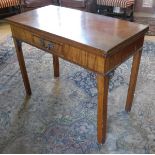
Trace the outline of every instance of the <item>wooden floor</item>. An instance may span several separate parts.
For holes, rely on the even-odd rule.
[[[4,20],[0,20],[0,41],[4,40],[7,36],[11,35],[11,32],[9,24],[7,24]],[[146,35],[145,40],[154,41],[155,41],[155,36],[147,36]]]

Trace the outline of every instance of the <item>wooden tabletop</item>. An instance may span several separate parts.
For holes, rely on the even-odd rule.
[[[17,24],[30,27],[47,33],[53,34],[59,37],[62,37],[81,44],[99,49],[103,51],[103,54],[108,54],[111,50],[133,38],[139,35],[148,28],[148,26],[122,20],[101,15],[94,14],[72,9],[56,6],[51,5],[46,7],[41,8],[31,11],[27,12],[8,18],[7,17],[7,21]]]

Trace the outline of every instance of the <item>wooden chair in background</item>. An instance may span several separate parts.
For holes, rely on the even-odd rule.
[[[97,0],[97,9],[99,14],[103,14],[108,16],[112,16],[120,18],[127,19],[131,21],[133,21],[133,17],[134,9],[135,0]]]
[[[59,2],[60,6],[72,8],[88,12],[96,13],[97,12],[96,5],[96,0],[59,0]]]
[[[21,0],[0,0],[0,18],[3,18],[8,16],[11,15],[18,13],[22,12],[21,11]]]

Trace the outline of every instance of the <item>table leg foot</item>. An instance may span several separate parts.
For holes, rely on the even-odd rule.
[[[53,63],[54,73],[54,77],[59,77],[59,58],[55,55],[53,55]]]
[[[21,42],[18,40],[14,38],[14,40],[13,38],[16,50],[18,60],[22,76],[26,92],[27,95],[31,95],[31,90],[29,81],[26,68],[25,65],[24,56],[23,55]]]
[[[130,113],[131,109],[134,96],[135,89],[136,85],[137,79],[139,68],[140,61],[141,57],[142,50],[140,51],[138,51],[134,54],[133,59],[132,67],[131,72],[129,85],[127,99],[125,109],[128,113],[129,111]]]
[[[97,125],[97,131],[98,143],[100,144],[105,143],[106,138],[107,122],[107,105],[108,95],[109,81],[109,77],[107,76],[97,75],[97,79],[98,95],[98,114],[97,118],[98,116]]]

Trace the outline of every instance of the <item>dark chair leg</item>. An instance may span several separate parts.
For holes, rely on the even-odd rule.
[[[100,14],[101,14],[101,9],[100,5],[97,5],[97,13]]]

